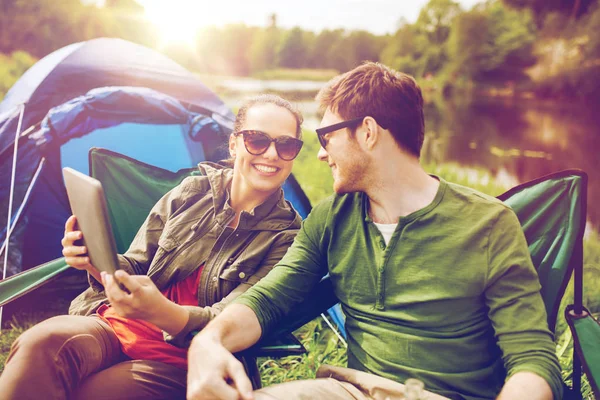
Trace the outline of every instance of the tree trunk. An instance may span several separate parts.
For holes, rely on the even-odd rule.
[[[573,5],[571,16],[571,19],[576,19],[580,9],[581,5],[581,0],[575,0],[574,4]]]

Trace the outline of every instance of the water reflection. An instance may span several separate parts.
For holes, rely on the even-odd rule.
[[[462,166],[486,169],[511,186],[547,174],[570,168],[580,168],[589,174],[588,204],[588,218],[597,229],[600,225],[600,210],[593,199],[600,197],[600,175],[595,168],[600,161],[600,116],[580,106],[545,104],[526,100],[462,97],[448,99],[437,97],[428,98],[425,106],[427,139],[423,151],[423,161],[428,162],[455,162]]]

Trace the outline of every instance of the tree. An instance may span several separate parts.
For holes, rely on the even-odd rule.
[[[414,26],[407,23],[403,23],[394,35],[390,38],[380,54],[380,58],[383,63],[403,72],[413,75],[417,75],[418,66],[414,57],[417,52],[417,35]]]
[[[29,54],[23,51],[15,51],[10,56],[6,56],[0,53],[0,101],[4,96],[5,94],[21,76],[24,72],[32,66],[37,60]]]
[[[518,9],[530,9],[533,13],[538,27],[542,27],[545,19],[547,15],[553,12],[558,12],[565,15],[569,15],[571,18],[575,19],[580,17],[586,13],[591,5],[597,2],[596,0],[502,0],[505,4]]]
[[[364,61],[379,61],[379,55],[386,44],[383,38],[376,36],[371,33],[364,31],[354,31],[350,33],[345,41],[345,44],[352,55],[352,67],[357,65]]]
[[[278,52],[278,64],[283,67],[292,68],[301,68],[305,66],[307,55],[308,57],[308,50],[304,40],[303,32],[300,28],[296,27],[285,33]]]
[[[37,57],[42,57],[59,48],[71,43],[102,36],[119,36],[117,24],[110,11],[110,10],[98,8],[93,5],[84,5],[78,0],[64,0],[60,1],[44,0],[0,0],[0,52],[7,54],[17,50],[23,50]]]
[[[343,41],[344,31],[340,29],[335,30],[323,30],[316,36],[311,47],[309,57],[309,64],[316,68],[336,68],[334,59],[337,57],[333,53],[334,49],[336,52],[338,47],[337,43]]]
[[[267,69],[271,69],[277,67],[277,51],[280,45],[281,37],[281,33],[280,29],[273,25],[257,32],[250,48],[250,69],[255,72]]]
[[[459,4],[452,0],[430,0],[422,9],[416,22],[412,25],[401,23],[400,27],[391,40],[383,50],[381,56],[382,61],[400,70],[418,77],[437,73],[442,70],[448,61],[447,50],[447,42],[455,19],[462,12]]]
[[[426,35],[430,44],[441,46],[447,41],[453,21],[462,11],[459,4],[452,0],[430,0],[422,9],[416,22],[415,27],[418,32]]]
[[[476,81],[505,80],[513,80],[525,78],[524,73],[525,69],[535,64],[536,59],[533,53],[533,46],[535,39],[535,27],[531,15],[504,7],[502,3],[497,1],[491,1],[469,12],[463,13],[457,19],[449,39],[449,53],[452,60],[452,71],[456,74]]]

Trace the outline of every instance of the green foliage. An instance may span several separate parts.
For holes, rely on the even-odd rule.
[[[274,384],[301,379],[310,379],[315,378],[315,374],[321,364],[325,364],[339,366],[346,366],[347,362],[347,358],[346,349],[339,340],[337,336],[329,329],[320,317],[319,317],[298,330],[295,334],[300,340],[309,353],[299,356],[284,357],[279,359],[271,359],[263,358],[259,359],[259,368],[261,375],[261,379],[263,386],[268,386]]]
[[[281,43],[281,46],[278,52],[278,64],[279,66],[288,68],[293,67],[301,68],[305,66],[306,60],[308,53],[308,49],[304,39],[303,31],[297,27],[285,33],[284,37]]]
[[[345,40],[345,46],[350,55],[350,64],[347,69],[351,69],[364,61],[379,61],[379,56],[385,45],[385,39],[376,36],[366,31],[354,31],[349,34]],[[346,69],[341,69],[339,70],[343,71]]]
[[[569,16],[573,18],[577,18],[585,14],[591,5],[595,3],[596,0],[503,0],[504,3],[518,9],[527,9],[532,11],[539,26],[543,25],[543,21],[547,15],[553,12],[557,12]]]
[[[416,31],[413,25],[404,24],[397,31],[382,51],[381,56],[381,61],[385,64],[400,71],[416,76],[420,76],[419,71],[419,64],[412,55],[417,53],[417,46],[418,40]]]
[[[11,348],[12,344],[20,334],[24,332],[27,328],[32,327],[34,323],[29,320],[24,322],[20,322],[13,320],[11,324],[11,329],[4,329],[0,330],[0,375],[4,368],[5,363]]]
[[[37,60],[29,54],[24,51],[15,51],[10,56],[0,53],[0,101],[4,96],[4,95],[25,71],[34,64]]]
[[[262,71],[272,69],[277,66],[277,53],[276,51],[279,46],[281,32],[276,26],[261,30],[256,33],[255,39],[252,43],[250,49],[250,55],[251,71]]]
[[[59,48],[72,43],[102,36],[112,36],[123,37],[123,32],[119,30],[119,25],[124,27],[133,23],[129,20],[119,24],[109,9],[100,9],[92,5],[85,6],[80,0],[65,0],[61,1],[43,0],[0,0],[0,52],[9,53],[22,49],[36,57],[41,57]]]
[[[334,62],[335,58],[333,51],[343,39],[344,31],[340,29],[336,30],[327,30],[327,29],[320,32],[314,39],[312,49],[312,53],[309,58],[309,66],[315,68],[313,67],[336,69],[339,65]]]
[[[303,135],[304,146],[295,161],[292,172],[301,185],[313,206],[333,193],[333,179],[330,168],[327,163],[318,160],[317,155],[320,145],[315,132],[304,130]]]
[[[383,62],[397,69],[418,77],[438,73],[443,68],[447,61],[447,43],[455,18],[461,14],[460,6],[452,0],[430,0],[422,9],[417,20],[414,25],[403,24],[382,51],[381,58]]]
[[[458,3],[452,0],[430,0],[422,9],[415,25],[416,29],[427,37],[428,43],[435,46],[443,46],[446,42],[450,33],[452,24],[454,20],[462,11]]]
[[[600,38],[594,33],[600,25],[600,3],[596,2],[588,7],[586,13],[576,20],[558,12],[547,14],[543,29],[539,32],[538,51],[541,59],[536,67],[536,85],[532,88],[540,98],[560,99],[569,101],[578,100],[582,102],[600,104]]]
[[[536,60],[533,54],[533,46],[535,39],[535,27],[529,13],[506,9],[499,1],[492,1],[469,12],[465,12],[457,18],[449,39],[449,54],[452,61],[449,67],[455,77],[460,76],[474,81],[518,80],[524,78],[524,70],[534,64]]]

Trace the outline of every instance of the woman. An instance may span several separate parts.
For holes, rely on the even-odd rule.
[[[51,318],[29,329],[15,341],[0,380],[3,397],[9,399],[42,398],[114,399],[157,398],[172,399],[185,397],[187,360],[186,347],[194,333],[202,329],[229,302],[262,278],[285,253],[300,226],[300,218],[283,196],[281,186],[291,172],[293,161],[302,147],[301,130],[302,116],[287,101],[272,95],[261,95],[247,102],[239,111],[229,143],[229,150],[233,160],[233,169],[206,162],[199,164],[203,176],[188,177],[155,205],[126,253],[119,256],[120,270],[113,276],[99,273],[90,263],[84,246],[74,245],[83,235],[77,228],[74,215],[67,219],[63,241],[63,253],[69,266],[88,271],[90,287],[72,302],[69,315]],[[115,279],[127,288],[130,294],[120,288]]]

